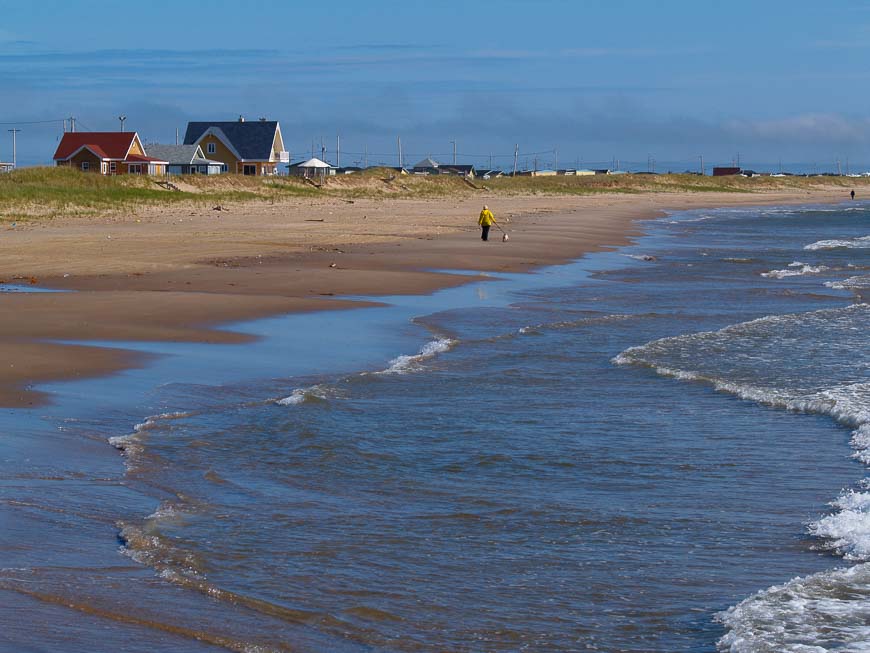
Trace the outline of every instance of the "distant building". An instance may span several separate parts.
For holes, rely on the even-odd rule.
[[[439,174],[447,174],[461,176],[473,179],[476,175],[475,167],[472,165],[448,164],[439,164]]]
[[[414,174],[430,175],[441,174],[447,174],[475,178],[475,169],[473,165],[445,164],[440,163],[434,160],[430,157],[427,158],[415,164],[411,171]]]
[[[135,174],[166,175],[167,161],[157,158],[147,156],[141,141],[135,132],[65,132],[53,157],[57,166],[73,167],[83,171],[107,175]]]
[[[15,165],[11,163],[8,163],[0,162],[0,173],[11,172],[15,167]]]
[[[173,145],[147,144],[147,151],[149,155],[167,161],[167,173],[171,175],[181,175],[194,174],[211,175],[220,174],[226,171],[226,165],[219,161],[207,159],[204,155],[199,145]]]
[[[504,176],[503,171],[496,169],[487,169],[485,170],[480,170],[476,171],[476,177],[486,180],[500,177]]]
[[[714,167],[712,172],[712,176],[722,176],[737,175],[741,173],[741,168],[737,167]]]
[[[208,159],[219,161],[224,164],[229,172],[246,175],[276,175],[280,163],[289,163],[289,153],[285,150],[279,122],[262,119],[255,121],[246,121],[241,115],[239,121],[189,122],[185,132],[184,145],[199,145]]]
[[[288,174],[290,175],[303,177],[309,179],[319,177],[334,176],[338,168],[315,157],[301,163],[293,164],[288,167]]]
[[[412,174],[440,174],[440,164],[429,156],[413,166],[411,170]]]

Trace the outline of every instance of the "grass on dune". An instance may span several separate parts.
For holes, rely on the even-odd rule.
[[[328,177],[322,185],[294,177],[248,177],[239,175],[193,176],[157,178],[130,175],[110,177],[63,167],[22,168],[0,176],[0,220],[49,218],[62,215],[93,215],[134,210],[138,207],[276,201],[294,198],[317,198],[424,199],[473,197],[481,194],[511,196],[524,195],[586,195],[606,193],[691,192],[755,192],[840,187],[845,190],[870,185],[869,178],[827,177],[715,177],[686,174],[651,175],[636,174],[589,176],[506,177],[468,181],[459,177],[444,175],[433,176],[401,175],[388,168],[370,169],[357,174]],[[157,181],[169,181],[182,189],[180,193],[160,186]]]

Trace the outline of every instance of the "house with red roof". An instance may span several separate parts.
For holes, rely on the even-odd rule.
[[[58,166],[68,166],[87,172],[94,172],[106,175],[135,174],[166,175],[168,162],[160,159],[147,156],[141,141],[135,132],[65,132],[53,157]]]

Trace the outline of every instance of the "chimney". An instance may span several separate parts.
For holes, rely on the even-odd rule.
[[[239,120],[238,120],[240,123],[244,123],[245,121],[245,120],[244,116],[240,114],[239,116]]]
[[[261,117],[259,118],[260,122],[266,122],[267,120],[267,118],[265,117]]]

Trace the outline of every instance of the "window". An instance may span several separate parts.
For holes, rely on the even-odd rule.
[[[111,174],[116,174],[117,170],[117,163],[112,161],[109,165],[109,169]]]
[[[243,167],[243,175],[249,176],[257,174],[257,166],[253,165],[245,164]]]
[[[210,154],[215,154],[216,152],[216,144],[213,142],[209,142],[207,145],[207,153]]]
[[[84,161],[81,163],[81,167],[82,171],[89,171],[89,168],[90,166],[88,161]]]

